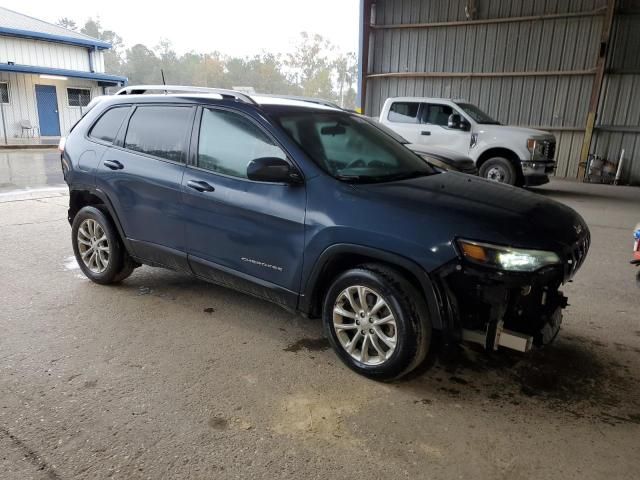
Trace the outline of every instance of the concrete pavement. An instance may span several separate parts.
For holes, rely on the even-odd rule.
[[[296,317],[268,303],[169,271],[142,267],[118,287],[94,285],[83,276],[73,260],[65,196],[45,194],[0,202],[0,474],[3,479],[140,478],[319,478],[631,479],[640,471],[640,313],[634,266],[630,266],[632,228],[640,219],[640,190],[556,182],[537,191],[575,207],[589,223],[593,239],[590,255],[574,282],[565,287],[570,303],[557,343],[528,355],[505,352],[489,356],[470,348],[439,357],[429,370],[410,380],[381,385],[358,376],[342,365],[322,338],[320,322]]]

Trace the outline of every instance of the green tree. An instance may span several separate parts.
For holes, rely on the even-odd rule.
[[[292,84],[283,71],[283,66],[279,56],[271,54],[263,54],[252,57],[242,58],[234,57],[226,59],[225,65],[226,69],[225,82],[226,86],[230,87],[237,86],[250,86],[260,93],[296,94],[300,93],[298,88]]]
[[[123,74],[128,77],[130,84],[157,84],[161,83],[160,66],[160,59],[156,56],[154,52],[144,45],[137,44],[126,51],[126,61],[123,67]]]
[[[353,87],[357,79],[357,57],[355,53],[351,52],[346,54],[340,54],[336,59],[333,64],[336,74],[338,95],[338,101],[341,107],[346,108],[355,108],[355,90]]]
[[[75,21],[66,17],[61,17],[56,23],[57,25],[67,29],[69,30],[76,31],[77,29],[77,25]]]
[[[286,64],[292,71],[292,78],[294,83],[299,85],[304,96],[332,99],[335,97],[332,84],[333,66],[328,55],[335,50],[331,43],[318,34],[311,35],[303,31],[300,36],[300,40],[293,53],[289,54]]]
[[[109,73],[121,73],[122,71],[124,44],[122,39],[118,34],[111,30],[104,30],[101,25],[99,20],[94,20],[90,17],[80,31],[84,34],[112,44],[112,48],[104,51],[105,71]]]
[[[163,71],[166,83],[227,88],[243,86],[254,88],[257,93],[290,94],[315,97],[336,101],[345,108],[354,108],[356,95],[355,86],[357,78],[357,59],[354,53],[340,53],[330,42],[319,35],[302,32],[293,52],[283,56],[272,53],[264,53],[247,57],[228,57],[217,51],[202,53],[192,51],[179,55],[168,39],[161,39],[153,49],[139,43],[126,49],[122,38],[114,31],[104,29],[98,19],[89,18],[79,32],[110,43],[113,48],[104,51],[106,72],[127,76],[130,84],[160,84]],[[78,31],[75,21],[63,16],[57,23],[63,27]]]

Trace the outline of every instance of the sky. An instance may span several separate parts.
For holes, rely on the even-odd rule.
[[[235,0],[198,2],[193,0],[183,0],[179,2],[147,1],[135,1],[110,3],[91,0],[65,0],[29,2],[22,0],[3,0],[4,7],[53,23],[62,17],[68,17],[81,26],[88,17],[99,18],[103,28],[113,30],[121,36],[128,47],[140,42],[150,47],[156,46],[161,38],[170,40],[178,54],[193,50],[200,52],[216,51],[235,56],[245,56],[264,52],[281,53],[290,52],[301,31],[319,34],[332,42],[343,52],[357,52],[359,0]]]

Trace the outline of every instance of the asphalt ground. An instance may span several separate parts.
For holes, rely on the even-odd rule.
[[[81,274],[73,257],[66,211],[68,198],[56,178],[54,151],[41,160],[23,157],[19,173],[0,158],[0,451],[0,479],[274,478],[581,479],[633,479],[640,470],[640,290],[631,264],[631,230],[640,219],[640,189],[556,181],[536,191],[572,206],[584,216],[592,232],[592,249],[580,273],[564,289],[570,300],[560,334],[554,345],[525,355],[505,351],[489,356],[470,346],[438,354],[430,368],[414,378],[389,384],[370,381],[346,369],[328,347],[319,322],[292,315],[272,304],[165,270],[142,267],[118,287],[94,285]],[[28,161],[43,167],[38,173],[28,169]]]

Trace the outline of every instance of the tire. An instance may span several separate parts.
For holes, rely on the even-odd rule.
[[[511,185],[516,185],[520,183],[518,173],[515,166],[508,159],[501,157],[493,157],[484,162],[480,168],[479,172],[481,177],[490,180]]]
[[[83,273],[91,280],[96,283],[106,285],[120,282],[131,274],[136,265],[126,252],[118,233],[111,219],[102,211],[96,207],[86,206],[77,213],[72,223],[72,242],[75,258]]]
[[[424,300],[417,290],[398,272],[390,268],[375,264],[368,264],[344,272],[335,279],[325,295],[323,306],[323,321],[325,333],[338,357],[350,368],[361,375],[380,381],[389,381],[402,377],[422,363],[428,352],[431,336],[431,323]],[[361,308],[360,297],[366,298],[366,309]],[[374,308],[380,299],[385,305]]]

